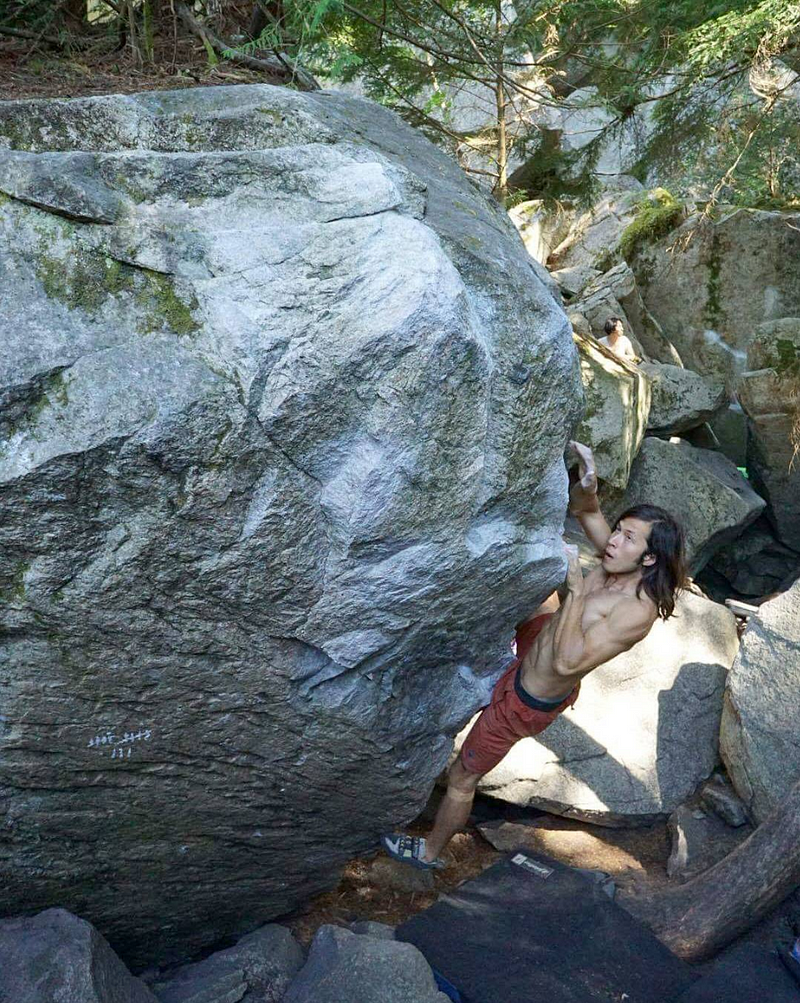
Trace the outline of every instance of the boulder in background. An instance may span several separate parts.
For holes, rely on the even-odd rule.
[[[780,804],[782,799],[800,778],[800,733],[797,726],[800,715],[800,580],[786,592],[760,606],[758,614],[751,616],[742,639],[740,650],[728,676],[721,727],[720,750],[734,788],[745,804],[752,818],[760,824]]]
[[[690,370],[673,365],[649,362],[643,362],[640,367],[651,379],[651,406],[647,431],[656,435],[677,435],[702,424],[726,401],[727,395],[724,385],[721,381],[705,378]]]
[[[753,490],[748,482],[728,459],[718,452],[696,448],[679,439],[664,440],[649,435],[644,440],[632,467],[629,481],[623,498],[616,507],[617,513],[637,503],[659,504],[681,522],[686,533],[688,557],[692,574],[696,575],[719,548],[738,537],[764,511],[765,503]]]
[[[594,453],[598,477],[614,489],[622,490],[628,482],[632,464],[642,442],[650,413],[650,388],[648,378],[639,368],[624,361],[594,339],[585,337],[575,332],[574,337],[579,353],[586,405],[585,413],[575,432],[576,439],[589,445]]]

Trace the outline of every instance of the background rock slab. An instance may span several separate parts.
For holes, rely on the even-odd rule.
[[[682,523],[686,534],[688,558],[692,575],[701,570],[719,548],[736,539],[764,511],[765,503],[753,490],[731,461],[718,452],[694,447],[679,439],[664,440],[647,435],[631,468],[631,475],[623,499],[616,507],[617,514],[635,504],[648,503],[661,505]]]
[[[62,903],[94,922],[131,966],[182,960],[209,942],[260,926],[334,880],[336,866],[374,843],[377,833],[419,812],[450,750],[451,736],[481,702],[515,623],[555,586],[565,566],[559,536],[567,497],[563,450],[581,402],[580,384],[569,324],[503,210],[473,188],[453,162],[384,109],[334,93],[306,95],[264,85],[0,105],[0,228],[0,319],[7,334],[0,346],[0,611],[0,796],[5,800],[0,908],[8,913]]]
[[[797,725],[800,714],[800,580],[786,592],[760,606],[758,614],[752,616],[744,633],[740,650],[729,674],[726,688],[720,738],[720,750],[732,783],[753,818],[759,824],[775,808],[800,776],[800,732]]]

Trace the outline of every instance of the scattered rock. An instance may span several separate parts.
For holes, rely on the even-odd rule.
[[[670,878],[680,883],[690,880],[711,867],[739,845],[753,830],[749,825],[734,830],[714,814],[708,814],[690,805],[681,805],[669,817],[668,826],[672,840],[672,849],[667,866],[667,873]]]
[[[563,815],[610,826],[646,824],[666,816],[691,795],[717,764],[719,726],[725,677],[739,647],[735,619],[727,608],[687,592],[680,597],[675,616],[666,622],[658,621],[644,640],[589,674],[582,682],[581,693],[574,707],[562,715],[541,735],[517,743],[501,763],[480,781],[480,791],[515,804],[535,806]],[[466,728],[457,739],[457,747],[466,735]]]
[[[0,920],[0,999],[9,1003],[158,1003],[157,999],[143,982],[131,974],[106,941],[91,924],[60,908],[51,908],[32,917],[21,917]]]
[[[643,438],[650,410],[650,390],[648,378],[636,367],[618,358],[609,350],[595,341],[575,333],[574,337],[580,353],[580,364],[586,402],[585,414],[575,433],[575,438],[591,446],[595,456],[597,472],[600,479],[618,490],[624,489],[629,479],[632,465]]]
[[[280,1003],[289,984],[304,964],[304,957],[301,947],[285,927],[271,923],[244,937],[233,947],[217,952],[200,962],[183,966],[171,973],[168,979],[154,982],[151,987],[161,1003],[239,1003]]]
[[[751,617],[742,639],[741,648],[728,676],[722,720],[720,742],[721,753],[734,788],[745,804],[749,815],[760,824],[800,778],[800,743],[798,739],[798,721],[800,717],[800,580],[786,592],[761,605],[758,614]]]
[[[747,429],[747,418],[739,403],[731,403],[727,407],[721,408],[709,418],[708,423],[718,440],[720,451],[726,456],[738,467],[746,467]]]
[[[312,944],[307,962],[286,993],[283,1003],[391,1003],[448,1003],[448,998],[438,991],[432,971],[421,953],[412,945],[398,941],[357,935],[339,927],[326,925],[319,928]]]
[[[800,462],[796,462],[795,443],[800,444],[800,317],[793,317],[759,325],[747,351],[747,371],[741,374],[738,385],[739,400],[748,417],[747,469],[754,486],[768,501],[767,513],[780,541],[800,552]]]
[[[368,920],[354,922],[350,924],[350,928],[353,933],[360,935],[368,936],[379,939],[393,940],[395,937],[395,927],[379,922]]]
[[[714,813],[731,827],[737,828],[745,825],[748,821],[745,806],[726,779],[718,772],[702,785],[700,793],[701,804],[710,811]]]
[[[727,395],[723,382],[707,379],[692,371],[678,366],[644,362],[639,366],[651,379],[651,406],[647,431],[655,435],[677,435],[702,424],[726,401]]]
[[[752,600],[786,589],[800,574],[800,553],[781,544],[767,518],[763,515],[743,531],[739,537],[717,550],[703,572],[703,581],[707,578],[713,597],[721,601],[732,595]]]
[[[618,512],[634,504],[651,503],[661,505],[682,523],[686,532],[688,552],[692,574],[696,575],[722,546],[736,539],[764,511],[765,503],[753,490],[731,461],[718,452],[698,449],[681,440],[665,440],[648,436],[644,440],[632,467],[624,497],[616,507]]]
[[[369,870],[371,883],[377,886],[403,892],[431,891],[434,887],[433,871],[414,868],[387,857],[378,857],[372,863]]]
[[[369,846],[371,835],[419,812],[448,755],[454,730],[483,702],[489,671],[506,653],[511,625],[563,578],[564,449],[583,399],[571,330],[544,270],[529,257],[502,207],[474,187],[454,161],[385,108],[335,92],[308,93],[250,84],[53,101],[0,102],[0,148],[0,208],[0,296],[5,324],[0,343],[0,585],[3,607],[0,779],[10,820],[0,867],[0,913],[82,904],[135,967],[176,962],[288,911],[334,882],[340,865]]]
[[[558,284],[563,293],[572,298],[577,297],[590,282],[602,274],[599,270],[588,265],[578,265],[552,271],[551,275]]]

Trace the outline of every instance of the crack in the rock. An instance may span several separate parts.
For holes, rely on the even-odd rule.
[[[47,213],[70,221],[103,226],[110,226],[116,223],[117,219],[102,218],[87,215],[61,207],[57,207],[43,203],[30,196],[19,195],[0,186],[0,192],[13,200]]]

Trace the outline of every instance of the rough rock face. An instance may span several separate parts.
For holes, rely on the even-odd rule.
[[[516,804],[536,806],[568,816],[611,826],[646,824],[673,811],[711,773],[718,760],[718,733],[726,671],[735,657],[738,645],[735,618],[725,607],[687,592],[679,600],[675,617],[666,622],[658,621],[644,640],[585,677],[577,703],[539,736],[518,742],[502,762],[481,781],[480,791]]]
[[[609,268],[610,260],[618,249],[620,239],[625,229],[635,216],[637,204],[644,194],[644,187],[632,177],[622,176],[615,180],[617,187],[613,190],[607,191],[598,202],[574,221],[569,233],[553,251],[548,264],[553,270],[579,266],[589,266],[602,272]]]
[[[305,960],[302,949],[287,928],[277,924],[268,924],[239,940],[235,946],[214,953],[201,961],[183,966],[169,972],[169,978],[152,982],[152,989],[160,1003],[202,1003],[206,1000],[252,1003],[277,1003],[282,1000],[291,981],[303,966]]]
[[[329,883],[338,865],[420,809],[450,750],[450,737],[480,702],[515,621],[557,584],[565,568],[559,537],[567,495],[562,453],[582,397],[569,324],[505,214],[472,186],[446,156],[384,109],[342,95],[250,86],[0,105],[0,226],[0,307],[4,337],[0,345],[0,595],[2,599],[0,793],[5,802],[0,907],[5,912],[64,904],[92,921],[132,966],[183,958],[222,936],[253,929]]]
[[[703,568],[716,551],[739,536],[764,510],[765,504],[731,462],[719,452],[694,447],[679,439],[665,440],[649,436],[644,440],[631,470],[631,475],[623,498],[617,507],[619,513],[633,504],[647,503],[660,505],[675,516],[685,528],[691,572],[693,576]]]
[[[793,440],[800,438],[800,317],[791,317],[759,325],[747,352],[748,371],[741,374],[738,385],[739,398],[748,418],[747,468],[755,487],[768,501],[767,513],[781,542],[800,551],[800,466],[795,455]]]
[[[709,379],[682,367],[653,363],[642,363],[640,368],[650,377],[652,398],[647,430],[653,434],[676,435],[702,424],[725,402],[727,395],[722,381]]]
[[[546,264],[552,250],[568,235],[575,211],[559,208],[552,212],[545,209],[543,200],[530,200],[513,207],[509,212],[509,217],[516,227],[529,254],[542,265]]]
[[[22,917],[0,920],[0,1000],[10,1003],[141,1003],[158,1003],[157,999],[143,982],[132,976],[102,936],[87,922],[61,908],[52,908],[32,917]]]
[[[761,606],[758,615],[751,618],[742,639],[741,648],[729,674],[726,688],[720,738],[720,749],[733,785],[757,823],[762,822],[800,778],[800,733],[797,728],[800,717],[800,580],[787,591]]]
[[[641,246],[632,264],[645,304],[679,352],[684,365],[702,374],[722,378],[730,390],[735,389],[736,376],[745,368],[745,350],[757,326],[765,321],[800,314],[800,285],[797,262],[800,252],[800,214],[739,209],[697,228],[686,246],[680,241],[699,221],[691,216],[682,227],[653,244]]]
[[[325,925],[319,929],[312,944],[307,962],[286,993],[283,1003],[413,1003],[447,1003],[448,997],[437,989],[433,973],[421,952],[412,945],[384,937],[377,938],[362,935],[331,925]]]
[[[579,334],[576,329],[574,336],[580,355],[580,363],[586,401],[586,412],[575,433],[576,439],[591,446],[594,452],[598,476],[606,483],[621,491],[627,484],[634,459],[640,447],[647,425],[650,409],[650,389],[649,380],[638,367],[626,363],[592,338]]]
[[[788,588],[794,580],[800,576],[800,553],[784,546],[776,539],[773,528],[763,514],[737,538],[719,549],[703,570],[703,587],[714,597],[718,596],[721,601],[735,593],[746,599],[754,599]]]

